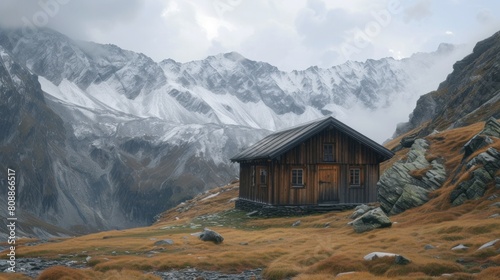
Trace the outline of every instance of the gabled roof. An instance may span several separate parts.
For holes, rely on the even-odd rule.
[[[390,159],[394,154],[394,153],[336,119],[330,116],[318,120],[294,127],[269,135],[230,159],[234,162],[239,162],[251,160],[264,160],[273,159],[284,153],[326,128],[332,126],[347,135],[371,148],[385,160]]]

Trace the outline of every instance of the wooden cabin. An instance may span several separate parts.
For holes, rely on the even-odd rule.
[[[384,161],[390,159],[394,154],[389,150],[332,117],[328,117],[272,134],[266,137],[233,157],[230,161],[240,163],[240,178],[239,201],[266,205],[283,206],[358,205],[377,201],[377,183],[379,179],[379,164]]]

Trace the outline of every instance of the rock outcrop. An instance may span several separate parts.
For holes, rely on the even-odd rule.
[[[383,211],[390,215],[398,214],[406,210],[423,204],[429,200],[428,193],[440,187],[446,179],[446,172],[443,163],[441,159],[435,159],[430,162],[427,161],[425,155],[429,145],[427,141],[423,139],[417,139],[411,147],[406,159],[398,162],[384,172],[377,185],[379,189],[378,196]]]
[[[458,185],[451,193],[450,198],[451,203],[455,206],[463,204],[466,200],[481,198],[484,194],[488,185],[489,184],[494,182],[496,173],[500,168],[500,152],[494,148],[490,148],[485,152],[481,153],[466,163],[466,169],[470,170],[471,178],[460,183]]]
[[[459,168],[464,168],[471,174],[470,178],[464,181],[460,182],[450,195],[450,202],[455,206],[461,205],[468,200],[481,198],[485,194],[488,184],[495,184],[496,187],[499,179],[495,176],[500,168],[500,152],[496,149],[491,147],[471,159],[467,161],[470,156],[478,150],[488,146],[494,142],[490,137],[500,138],[500,124],[494,118],[490,118],[485,124],[484,129],[479,133],[474,136],[465,144],[463,149],[464,153],[462,164]]]

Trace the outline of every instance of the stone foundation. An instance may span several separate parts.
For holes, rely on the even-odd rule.
[[[289,205],[278,206],[261,203],[239,198],[235,203],[235,208],[241,210],[249,212],[255,212],[251,215],[267,217],[284,216],[295,216],[308,215],[318,213],[322,213],[332,211],[340,211],[348,209],[354,209],[358,204],[346,204],[320,205],[303,205],[299,206]]]

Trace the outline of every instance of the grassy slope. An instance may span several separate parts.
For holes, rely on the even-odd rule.
[[[89,256],[91,269],[77,270],[56,267],[45,271],[45,276],[62,275],[79,275],[74,279],[157,279],[148,271],[193,267],[201,269],[235,272],[252,268],[265,268],[264,273],[268,279],[280,279],[294,276],[298,279],[333,279],[338,273],[356,271],[357,273],[341,276],[336,279],[435,279],[444,273],[453,273],[445,279],[500,279],[500,242],[493,248],[476,251],[482,244],[500,237],[500,218],[487,218],[492,215],[500,212],[499,208],[490,205],[500,199],[488,200],[492,193],[500,193],[492,184],[484,198],[466,203],[458,207],[449,207],[449,193],[460,180],[452,184],[449,179],[442,188],[432,193],[433,200],[424,205],[391,217],[394,223],[391,228],[356,234],[348,224],[350,212],[336,212],[300,217],[268,218],[248,218],[243,211],[234,210],[234,202],[230,200],[238,195],[237,183],[213,190],[164,213],[160,221],[149,227],[99,233],[32,246],[17,245],[19,256],[73,259],[82,262]],[[454,174],[461,160],[460,149],[467,140],[482,129],[483,122],[466,127],[448,131],[426,138],[432,143],[427,157],[444,157],[448,174]],[[400,254],[412,260],[409,265],[401,266],[386,258],[368,262],[363,261],[363,256],[373,251],[382,251]],[[192,233],[201,231],[205,226],[221,233],[225,239],[221,245],[201,242]],[[174,245],[154,246],[155,241],[163,239],[173,239]],[[451,251],[456,244],[464,244],[471,248],[466,251]],[[394,161],[405,156],[407,150],[397,152]],[[500,139],[495,139],[493,146],[500,150]],[[292,228],[292,223],[300,219],[302,225]],[[425,244],[432,244],[436,249],[424,250]],[[12,278],[17,276],[0,274],[0,278]],[[218,192],[216,197],[205,198]],[[465,172],[461,178],[469,176]]]

